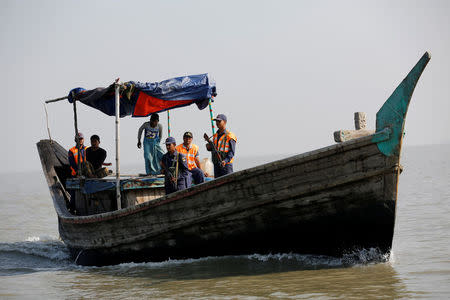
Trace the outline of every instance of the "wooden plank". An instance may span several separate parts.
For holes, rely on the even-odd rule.
[[[374,134],[375,130],[360,129],[358,130],[343,130],[335,131],[334,134],[334,140],[337,142],[344,142],[363,137],[369,136]]]

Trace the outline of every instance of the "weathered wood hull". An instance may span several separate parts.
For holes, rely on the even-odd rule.
[[[397,88],[377,114],[377,129],[375,134],[234,173],[161,198],[116,211],[87,216],[73,216],[67,211],[64,184],[68,169],[66,151],[55,142],[44,140],[37,144],[43,168],[58,216],[60,236],[70,249],[77,264],[100,265],[131,261],[156,261],[171,258],[183,258],[220,255],[287,252],[336,255],[362,248],[376,248],[387,255],[391,247],[394,230],[398,180],[401,168],[399,163],[405,118],[410,99],[418,79],[430,58],[427,52]]]
[[[386,253],[391,248],[394,226],[398,176],[399,172],[398,157],[385,157],[369,137],[360,140],[333,146],[232,174],[218,179],[156,200],[118,211],[90,216],[76,217],[65,214],[59,217],[59,229],[62,240],[70,247],[79,264],[107,264],[125,261],[157,260],[215,255],[288,252],[338,255],[356,248],[377,248]],[[62,211],[65,210],[62,188],[57,188],[52,195]],[[55,142],[50,146],[50,141],[42,141],[37,144],[42,157],[50,156],[44,149],[55,148]]]

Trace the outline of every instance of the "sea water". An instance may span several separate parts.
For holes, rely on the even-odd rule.
[[[57,218],[42,171],[19,174],[0,175],[0,298],[15,299],[31,298],[46,299],[78,298],[133,299],[150,298],[165,299],[292,299],[327,298],[349,299],[372,298],[437,298],[444,299],[450,297],[450,145],[427,146],[405,147],[401,160],[404,170],[400,178],[395,232],[392,251],[388,259],[373,249],[364,249],[339,258],[291,253],[258,254],[181,260],[171,260],[155,263],[129,263],[104,267],[82,267],[72,263],[65,245],[59,240]],[[275,156],[236,159],[236,168],[244,168],[284,157]]]

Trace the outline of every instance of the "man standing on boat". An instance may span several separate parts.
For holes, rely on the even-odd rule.
[[[193,134],[190,132],[185,132],[183,136],[183,143],[176,147],[177,152],[184,154],[186,156],[188,168],[192,175],[193,180],[195,184],[199,184],[204,182],[204,172],[200,169],[199,152],[199,147],[192,143],[193,139]]]
[[[84,136],[80,131],[76,137],[75,135],[75,139],[76,145],[69,150],[68,153],[68,158],[70,166],[71,172],[72,177],[76,177],[78,173],[78,160],[80,156],[80,163],[82,164],[85,162],[86,158],[86,148],[84,145]],[[80,149],[80,154],[79,156],[78,149]],[[81,171],[80,174],[78,175],[81,175]]]
[[[218,129],[218,130],[213,136],[213,142],[206,145],[207,150],[213,152],[212,157],[213,162],[214,166],[214,174],[215,178],[217,178],[229,174],[233,172],[233,164],[235,152],[235,148],[237,139],[235,135],[231,132],[226,129],[227,121],[227,117],[223,114],[219,114],[214,120]]]
[[[163,127],[159,122],[159,115],[156,113],[152,114],[149,122],[145,122],[138,130],[138,141],[137,146],[140,150],[141,146],[141,139],[142,131],[145,130],[144,139],[144,156],[146,172],[147,175],[156,175],[160,174],[160,163],[163,153],[160,143],[162,136]]]
[[[166,195],[181,190],[185,189],[191,186],[191,173],[190,173],[185,155],[176,151],[176,140],[172,137],[168,137],[165,142],[167,151],[167,153],[162,156],[161,165],[162,169],[162,173],[165,174],[165,187]]]

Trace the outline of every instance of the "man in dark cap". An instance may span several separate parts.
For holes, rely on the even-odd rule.
[[[71,177],[76,177],[79,175],[83,175],[81,171],[86,160],[86,148],[84,145],[84,136],[80,131],[75,137],[74,141],[77,144],[68,151],[68,158],[71,171]],[[70,213],[75,214],[75,191],[70,188],[69,192],[71,196],[69,202],[68,208]],[[79,170],[79,161],[81,167]]]
[[[217,178],[229,174],[233,172],[233,164],[235,152],[235,148],[237,139],[235,135],[231,132],[226,129],[227,122],[227,118],[224,114],[220,114],[214,119],[213,119],[216,123],[218,130],[213,136],[212,143],[208,143],[206,147],[208,151],[212,151],[212,159],[214,166],[214,174],[215,178]]]
[[[165,142],[167,153],[162,156],[161,165],[162,170],[161,171],[165,176],[165,185],[166,195],[181,190],[185,189],[191,186],[191,174],[189,171],[186,158],[183,154],[176,151],[176,140],[172,137],[168,137]]]
[[[84,145],[84,136],[80,131],[75,137],[75,141],[76,145],[69,150],[68,153],[68,158],[71,170],[71,173],[72,177],[76,177],[77,175],[81,175],[81,172],[78,172],[78,163],[80,158],[80,164],[84,163],[86,159],[86,148]],[[80,154],[78,150],[78,149],[80,149]]]
[[[177,152],[184,154],[186,156],[188,168],[192,175],[193,180],[195,184],[199,184],[204,182],[204,176],[205,176],[203,172],[200,168],[199,153],[199,147],[192,143],[193,139],[193,134],[189,131],[184,133],[183,138],[183,143],[176,147]]]

